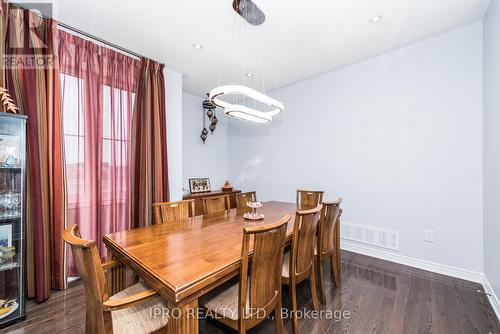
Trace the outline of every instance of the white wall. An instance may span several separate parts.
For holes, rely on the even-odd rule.
[[[491,1],[484,23],[484,148],[484,232],[485,236],[484,243],[484,268],[486,277],[492,286],[497,296],[500,296],[500,176],[500,5],[499,1]]]
[[[168,172],[170,196],[170,200],[174,201],[182,199],[182,195],[183,157],[182,145],[183,147],[182,128],[182,73],[166,68],[164,71],[165,79],[167,126],[167,138]]]
[[[231,179],[238,188],[257,191],[259,199],[294,201],[296,188],[324,189],[328,198],[342,196],[344,200],[344,220],[356,223],[389,228],[400,232],[400,254],[479,272],[483,272],[482,146],[482,27],[480,23],[440,36],[280,89],[276,95],[285,105],[285,114],[268,125],[258,125],[229,120],[229,162]],[[435,243],[424,242],[424,229],[435,230]]]
[[[209,133],[207,140],[203,143],[200,137],[203,126],[202,114],[203,110],[202,105],[203,98],[184,92],[183,95],[183,119],[182,123],[183,153],[183,188],[189,189],[188,179],[195,177],[210,177],[212,190],[217,190],[221,188],[228,176],[228,149],[227,126],[227,119],[220,110],[215,111],[219,121],[213,134]],[[210,123],[207,117],[206,122],[207,131]]]

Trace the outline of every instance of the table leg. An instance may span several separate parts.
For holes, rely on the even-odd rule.
[[[185,305],[181,307],[174,304],[169,303],[169,307],[168,305],[170,316],[167,325],[167,333],[172,334],[194,334],[199,332],[198,323],[198,300],[194,298],[194,300]]]

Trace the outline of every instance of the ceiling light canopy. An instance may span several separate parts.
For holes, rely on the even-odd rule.
[[[380,22],[382,20],[383,16],[382,15],[378,15],[373,17],[369,20],[369,22],[374,24]]]
[[[224,109],[224,113],[228,116],[235,118],[262,123],[271,122],[273,118],[283,112],[284,108],[282,103],[266,95],[246,86],[236,85],[225,85],[213,88],[209,94],[209,99],[216,105]],[[240,98],[238,100],[242,101],[247,98],[268,106],[271,109],[267,111],[263,111],[248,107],[237,102],[233,104],[222,99],[223,95],[230,95],[238,97]]]

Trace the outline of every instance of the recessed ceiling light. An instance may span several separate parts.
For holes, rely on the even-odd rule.
[[[378,15],[373,17],[369,20],[369,22],[374,24],[380,22],[382,20],[383,16],[382,15]]]
[[[202,49],[202,45],[195,43],[196,44],[192,44],[192,47],[195,49],[199,49],[197,50]]]
[[[246,73],[246,76],[248,77],[252,77],[256,74],[252,73]]]

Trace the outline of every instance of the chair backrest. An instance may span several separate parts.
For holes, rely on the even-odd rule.
[[[153,203],[153,207],[155,218],[155,223],[159,224],[186,219],[195,215],[195,205],[194,198],[190,200],[186,200],[173,202]]]
[[[103,312],[103,308],[102,304],[109,299],[105,276],[97,247],[95,241],[81,239],[78,227],[75,223],[66,228],[63,234],[63,240],[71,246],[75,263],[85,288],[86,310],[86,333],[112,333],[112,329],[111,312]]]
[[[314,208],[307,210],[300,210],[296,212],[291,248],[290,265],[290,278],[292,275],[299,276],[308,273],[312,267],[314,258],[315,239],[319,222],[320,215],[322,208],[321,204]]]
[[[276,303],[281,296],[281,275],[287,223],[291,220],[291,215],[287,215],[271,224],[244,228],[243,242],[242,247],[242,260],[240,272],[239,299],[239,319],[245,319],[257,317],[265,317],[274,310]],[[253,235],[253,249],[252,264],[249,273],[249,254],[252,237]],[[253,314],[259,310],[264,310],[266,314]],[[247,293],[249,293],[249,304],[246,303],[247,297]]]
[[[335,226],[338,222],[339,213],[341,209],[340,210],[340,206],[342,202],[342,198],[340,198],[333,202],[323,202],[322,206],[323,205],[320,218],[318,238],[318,250],[320,250],[320,254],[332,254],[334,250],[334,242],[335,244],[334,236]]]
[[[297,190],[296,201],[298,209],[299,210],[305,210],[312,209],[318,206],[323,200],[323,196],[324,192],[323,191],[301,190]]]
[[[247,202],[254,202],[257,200],[256,197],[256,192],[254,191],[250,192],[248,192],[236,194],[236,207],[239,208],[244,208],[248,207],[246,205]]]
[[[208,197],[203,198],[204,213],[207,214],[218,213],[223,212],[230,209],[230,206],[229,195],[224,195],[220,196]]]

